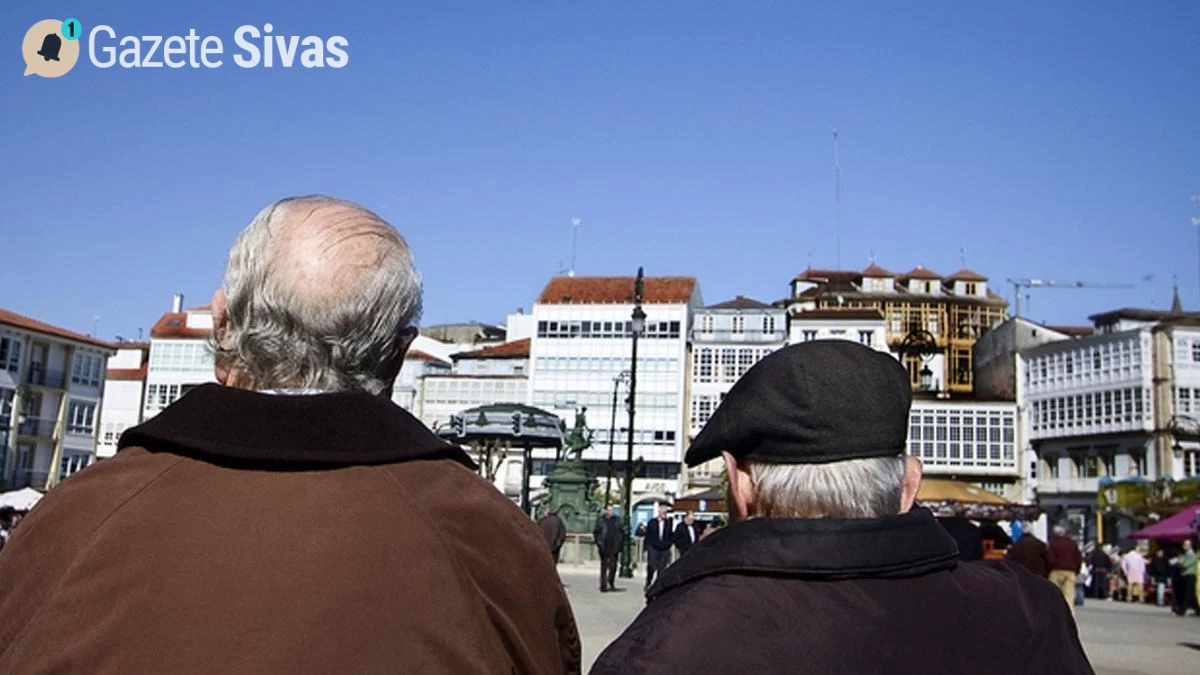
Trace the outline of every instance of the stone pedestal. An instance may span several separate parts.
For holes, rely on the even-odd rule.
[[[553,472],[544,481],[550,495],[545,503],[555,509],[558,515],[563,521],[569,533],[591,533],[601,508],[594,498],[596,479],[590,476],[583,462],[578,459],[559,462]]]

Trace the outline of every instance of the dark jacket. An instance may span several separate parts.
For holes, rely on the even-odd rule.
[[[707,537],[665,571],[648,593],[648,606],[598,659],[591,673],[835,673],[1063,675],[1093,673],[1076,634],[1076,626],[1058,588],[1005,561],[959,563],[954,542],[926,509],[900,516],[857,520],[803,520],[757,519],[735,523]]]
[[[676,528],[673,537],[674,544],[681,555],[688,552],[693,545],[700,540],[700,533],[698,525],[695,523],[689,525],[685,522],[680,522]]]
[[[1148,567],[1148,574],[1152,579],[1161,580],[1166,580],[1172,578],[1171,566],[1167,558],[1156,555],[1151,558]]]
[[[1101,547],[1097,546],[1088,556],[1088,564],[1091,565],[1093,573],[1107,573],[1111,571],[1113,567],[1113,563],[1111,558]]]
[[[1031,533],[1027,533],[1022,535],[1018,541],[1010,547],[1006,554],[1006,558],[1022,566],[1036,576],[1043,578],[1047,578],[1049,573],[1048,550],[1047,545]]]
[[[1053,535],[1048,544],[1048,555],[1047,560],[1050,571],[1066,571],[1078,573],[1082,565],[1082,555],[1075,541],[1066,535]]]
[[[982,560],[984,556],[982,529],[963,516],[956,517],[945,517],[937,519],[940,524],[951,536],[954,540],[958,549],[960,561],[968,562]]]
[[[517,507],[472,471],[463,450],[440,441],[417,420],[387,400],[358,392],[281,397],[205,384],[146,423],[123,434],[118,455],[79,472],[45,496],[0,557],[0,674],[86,673],[373,673],[578,672],[580,645],[571,610],[538,529]]]
[[[615,515],[607,519],[602,513],[597,519],[593,532],[594,540],[602,557],[608,557],[617,554],[622,544],[622,520]]]
[[[565,525],[560,517],[552,513],[538,520],[538,526],[548,546],[553,553],[560,550],[565,541],[567,532]]]
[[[644,543],[647,548],[652,548],[659,551],[669,551],[672,546],[674,537],[675,527],[669,519],[661,520],[656,517],[645,524],[645,528]]]

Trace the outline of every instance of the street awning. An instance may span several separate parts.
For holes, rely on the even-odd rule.
[[[43,497],[43,493],[29,487],[0,494],[0,508],[9,507],[17,511],[29,511]]]
[[[974,485],[960,481],[934,478],[923,478],[916,502],[941,517],[952,517],[959,516],[974,520],[1033,520],[1037,518],[1037,506],[1012,503],[1000,496]]]
[[[1190,538],[1197,533],[1197,525],[1200,520],[1200,502],[1130,535],[1130,538],[1163,541],[1182,541]]]

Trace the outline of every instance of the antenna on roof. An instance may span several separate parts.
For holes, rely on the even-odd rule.
[[[835,192],[835,224],[836,246],[835,257],[836,269],[841,270],[840,259],[840,247],[841,243],[840,232],[841,225],[840,210],[840,157],[838,147],[838,133],[835,127],[833,130],[834,154]]]
[[[571,264],[568,274],[569,277],[575,277],[576,261],[577,239],[578,228],[581,222],[580,217],[572,217],[571,220],[573,228],[572,235],[572,241]]]
[[[93,328],[92,337],[99,337],[98,329],[101,319],[101,315],[93,315]]]
[[[960,247],[960,260],[962,269],[967,269],[966,260],[966,251],[965,247]]]
[[[138,333],[138,340],[140,343],[143,339],[143,328],[140,327],[137,329]]]

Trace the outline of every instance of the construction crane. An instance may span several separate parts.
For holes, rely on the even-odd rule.
[[[1013,285],[1015,306],[1014,317],[1020,316],[1021,308],[1020,301],[1021,289],[1040,288],[1081,289],[1129,289],[1135,287],[1131,284],[1120,284],[1094,283],[1078,281],[1065,281],[1045,279],[1019,278],[1014,279],[1009,277],[1008,282]]]

